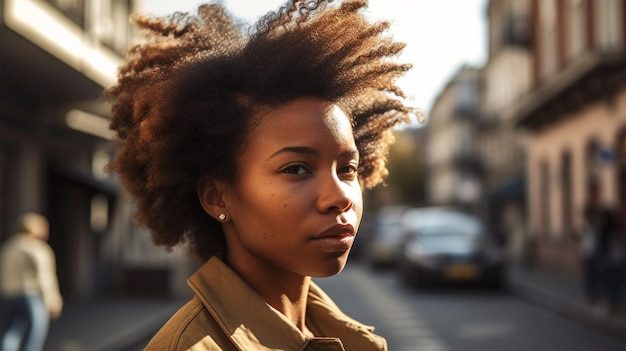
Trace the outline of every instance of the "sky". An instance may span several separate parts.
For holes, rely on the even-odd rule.
[[[448,81],[464,63],[481,67],[485,62],[487,53],[486,30],[486,0],[369,0],[369,5],[365,13],[374,20],[388,20],[392,22],[392,27],[389,32],[396,40],[408,43],[400,57],[400,61],[413,64],[413,69],[399,80],[399,84],[411,98],[410,104],[419,108],[428,113],[436,97]],[[284,0],[221,0],[220,2],[235,16],[252,23],[260,16],[279,7]],[[138,11],[155,15],[164,15],[177,11],[194,12],[202,0],[142,0]]]

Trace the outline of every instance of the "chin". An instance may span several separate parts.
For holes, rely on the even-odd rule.
[[[330,259],[316,266],[310,276],[316,278],[329,277],[335,275],[339,273],[343,270],[345,266],[347,261],[348,253],[345,253],[344,255]]]

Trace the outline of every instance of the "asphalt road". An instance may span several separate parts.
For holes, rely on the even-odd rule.
[[[626,351],[626,342],[619,340],[520,299],[506,292],[475,288],[460,289],[442,288],[422,290],[409,289],[401,285],[390,270],[373,271],[357,261],[349,263],[345,270],[337,276],[315,280],[347,314],[362,322],[376,327],[376,332],[387,339],[390,351],[530,351]]]

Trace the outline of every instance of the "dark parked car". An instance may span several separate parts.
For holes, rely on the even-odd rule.
[[[505,264],[502,249],[478,217],[450,209],[434,208],[411,209],[405,212],[404,223],[407,230],[407,234],[401,248],[398,266],[399,273],[402,280],[410,286],[424,286],[439,283],[450,283],[454,282],[469,283],[483,283],[498,288],[502,282],[502,276]]]

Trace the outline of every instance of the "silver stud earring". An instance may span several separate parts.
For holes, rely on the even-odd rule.
[[[218,219],[221,221],[224,221],[226,218],[227,217],[226,214],[222,213],[218,215]]]

